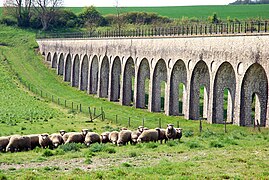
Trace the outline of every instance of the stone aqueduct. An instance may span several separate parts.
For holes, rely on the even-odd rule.
[[[200,94],[200,87],[204,87],[203,116],[210,123],[223,123],[224,119],[224,90],[228,91],[227,120],[234,124],[242,126],[249,126],[253,124],[252,103],[255,99],[255,120],[258,120],[261,126],[269,126],[268,84],[269,66],[269,35],[236,35],[229,36],[163,37],[136,37],[77,39],[39,39],[38,43],[41,51],[52,68],[56,68],[59,75],[63,75],[64,81],[70,81],[72,85],[91,94],[96,94],[100,97],[107,98],[111,101],[118,101],[123,105],[132,105],[138,108],[147,108],[152,112],[161,112],[161,84],[165,81],[164,110],[167,115],[177,115],[184,114],[185,118],[194,120],[200,118],[199,98]],[[183,85],[182,110],[179,110],[179,84]],[[146,107],[145,91],[148,91],[148,106]],[[148,90],[144,88],[149,81]]]

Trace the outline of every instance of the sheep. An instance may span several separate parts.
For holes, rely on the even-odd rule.
[[[61,129],[60,133],[62,136],[64,143],[65,143],[70,135],[74,133],[75,132],[71,132],[67,133],[66,131],[62,130]]]
[[[167,127],[166,132],[166,136],[168,140],[172,139],[176,139],[176,135],[177,135],[176,129],[175,129],[173,124],[168,124]]]
[[[109,135],[109,141],[113,144],[117,144],[118,136],[119,132],[117,131],[112,131]]]
[[[39,143],[42,148],[52,148],[52,142],[49,136],[49,134],[45,133],[41,134],[39,136]]]
[[[182,136],[182,128],[175,128],[176,132],[177,132],[176,136],[175,140],[176,139],[180,140]]]
[[[142,133],[144,129],[144,127],[143,126],[139,126],[137,129],[137,133],[138,132]]]
[[[6,147],[6,152],[12,152],[23,151],[23,150],[27,151],[31,149],[31,142],[30,137],[17,135],[12,135],[10,139],[8,145]]]
[[[0,137],[0,153],[2,151],[3,153],[6,149],[7,144],[8,145],[10,138],[10,136],[6,136],[4,137]]]
[[[64,143],[64,141],[61,135],[62,134],[55,133],[53,135],[52,133],[49,137],[54,148],[56,148],[60,145]]]
[[[158,140],[159,135],[157,130],[153,129],[148,129],[150,130],[144,130],[140,136],[138,138],[137,142],[140,143],[154,141],[152,142],[157,142]]]
[[[40,147],[39,140],[39,134],[29,134],[31,135],[26,135],[30,138],[31,142],[31,148],[32,150],[36,148],[36,147]]]
[[[128,128],[124,127],[123,127],[119,130],[123,131],[124,130],[128,130]]]
[[[102,144],[103,143],[108,143],[109,141],[109,136],[110,132],[103,132],[100,136]]]
[[[117,145],[119,146],[128,144],[128,142],[131,142],[131,133],[133,133],[129,130],[123,130],[119,132],[118,136]]]
[[[84,137],[85,135],[86,137],[86,134],[90,131],[87,129],[82,129],[81,131]]]
[[[79,132],[73,132],[69,134],[68,138],[65,142],[65,144],[70,143],[84,143],[85,139],[85,135],[84,137],[83,133]]]
[[[65,130],[61,130],[58,132],[62,135],[60,136],[65,136],[63,135],[67,132]]]
[[[164,140],[166,144],[167,139],[166,134],[166,130],[164,129],[156,128],[154,129],[158,131],[158,139],[162,145],[162,141]]]
[[[93,132],[89,132],[86,134],[85,141],[86,142],[84,142],[86,146],[89,146],[94,143],[100,143],[101,142],[101,138],[100,137],[97,133]]]
[[[134,131],[133,133],[132,131],[131,138],[132,141],[131,142],[132,144],[136,144],[137,142],[138,137],[142,134],[141,133],[140,131]]]

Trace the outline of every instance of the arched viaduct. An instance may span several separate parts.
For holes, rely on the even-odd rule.
[[[46,61],[50,63],[52,68],[56,68],[59,75],[63,75],[64,81],[70,81],[71,85],[92,94],[96,94],[100,97],[107,98],[111,101],[118,101],[123,105],[131,105],[137,108],[147,108],[151,112],[158,112],[163,111],[168,115],[184,115],[186,119],[198,119],[202,117],[207,119],[209,123],[224,123],[224,103],[227,103],[227,121],[240,126],[253,126],[253,115],[261,126],[269,126],[269,107],[268,103],[269,35],[256,35],[243,36],[237,35],[229,36],[222,36],[171,37],[105,38],[79,39],[38,39],[39,48],[45,57]],[[203,102],[203,109],[199,108]],[[205,91],[200,91],[202,86]],[[252,106],[255,100],[255,107]]]

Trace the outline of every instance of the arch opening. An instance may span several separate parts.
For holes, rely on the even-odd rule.
[[[64,58],[63,54],[60,54],[58,65],[57,70],[58,68],[58,75],[63,75],[64,67]]]
[[[152,112],[158,112],[165,111],[166,109],[165,104],[166,100],[167,78],[167,68],[164,60],[162,59],[160,59],[157,63],[155,67],[153,75],[152,94]]]
[[[194,68],[194,69],[192,73],[190,91],[190,98],[189,115],[190,119],[197,120],[202,116],[205,120],[207,118],[208,106],[209,89],[210,85],[210,79],[209,70],[205,62],[203,61],[199,61]],[[202,110],[201,108],[202,105]]]
[[[111,95],[110,100],[113,101],[119,101],[120,95],[120,89],[121,73],[121,62],[119,57],[116,57],[113,62],[112,68],[111,81]]]
[[[236,83],[235,72],[231,64],[227,62],[224,62],[218,69],[218,70],[215,77],[214,84],[213,97],[213,101],[212,122],[215,123],[222,124],[226,120],[227,123],[233,123],[234,106],[234,102],[236,89]]]
[[[135,70],[134,65],[134,61],[131,57],[127,59],[124,69],[123,78],[123,91],[122,104],[127,106],[131,106],[133,104],[134,86],[134,82]]]
[[[71,56],[69,53],[66,59],[65,66],[64,81],[70,82],[71,80],[71,64],[72,66]]]
[[[72,86],[74,87],[78,87],[79,85],[79,71],[80,67],[79,69],[80,63],[79,57],[80,56],[76,55],[73,62],[72,75]]]
[[[175,64],[172,70],[171,76],[170,87],[170,93],[169,115],[184,115],[185,113],[186,107],[184,107],[185,102],[186,98],[186,92],[185,85],[187,81],[187,70],[185,65],[183,61],[182,60],[178,60]]]
[[[55,52],[52,59],[52,68],[57,68],[57,54]]]
[[[98,57],[96,56],[94,56],[91,64],[90,71],[90,76],[89,89],[89,93],[92,94],[97,94],[98,84],[98,76],[99,70]]]
[[[260,126],[266,126],[266,120],[268,97],[268,81],[265,70],[264,69],[260,64],[256,63],[249,67],[244,76],[241,89],[241,96],[240,117],[240,125],[243,126],[251,126],[255,123],[254,122],[258,120]]]
[[[106,98],[108,97],[108,93],[109,79],[109,60],[107,56],[105,56],[102,61],[101,65],[100,76],[100,87],[99,91],[100,91],[99,97]]]
[[[51,62],[51,53],[49,52],[47,56],[47,59],[45,59],[49,62]]]
[[[136,108],[146,108],[148,107],[149,99],[149,92],[150,74],[150,68],[148,60],[144,58],[141,62],[138,69],[137,86],[137,91],[136,104]]]
[[[87,90],[88,84],[89,64],[88,57],[85,55],[82,61],[81,66],[81,73],[80,86],[80,90],[84,91]]]

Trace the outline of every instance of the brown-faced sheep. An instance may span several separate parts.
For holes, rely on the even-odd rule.
[[[117,131],[112,131],[109,135],[109,141],[114,144],[116,145],[117,144],[118,136],[119,132]]]
[[[26,135],[30,138],[31,142],[31,148],[32,150],[36,148],[36,147],[40,147],[39,140],[39,134],[32,134],[30,135]]]
[[[154,129],[149,129],[151,130],[144,130],[142,133],[138,138],[137,142],[140,143],[154,141],[152,142],[157,142],[158,140],[158,131]]]
[[[104,132],[100,135],[101,141],[102,143],[106,143],[111,142],[109,140],[109,136],[110,132]]]
[[[45,133],[41,134],[39,136],[39,143],[42,148],[52,148],[52,142],[49,136],[49,134]]]
[[[167,139],[166,134],[166,130],[164,129],[156,128],[154,129],[158,131],[158,139],[162,145],[162,141],[164,140],[166,144]]]
[[[136,144],[137,142],[138,137],[141,135],[141,132],[137,131],[133,131],[135,132],[132,132],[131,137],[131,142],[132,144]]]
[[[53,147],[56,148],[60,145],[64,143],[64,141],[61,135],[62,134],[55,133],[53,135],[52,133],[49,137],[51,141]]]
[[[86,134],[85,141],[86,142],[84,142],[86,146],[89,146],[94,143],[100,143],[101,141],[99,134],[98,134],[94,132],[89,132]]]
[[[14,135],[12,136],[11,136],[10,140],[6,148],[6,152],[12,152],[25,151],[23,150],[27,151],[31,149],[31,142],[30,138],[26,136]]]
[[[10,136],[6,136],[4,137],[0,137],[0,152],[2,152],[6,151],[6,146],[8,145],[10,138]]]
[[[180,140],[182,136],[182,128],[175,128],[177,133],[176,136],[176,138],[174,138]]]
[[[166,130],[166,136],[168,140],[172,139],[176,139],[176,135],[177,135],[176,129],[175,129],[173,124],[168,124]]]
[[[117,143],[118,146],[125,145],[129,143],[127,142],[131,142],[131,133],[133,133],[129,130],[123,130],[119,132]]]

